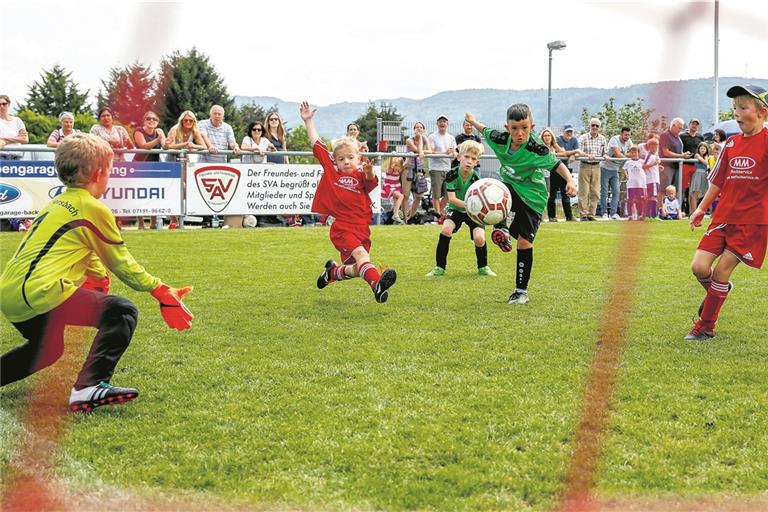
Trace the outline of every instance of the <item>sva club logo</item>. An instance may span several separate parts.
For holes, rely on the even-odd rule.
[[[4,204],[12,202],[19,198],[21,195],[21,191],[17,188],[9,184],[4,183],[0,183],[0,204]]]
[[[199,193],[209,208],[215,213],[219,213],[225,209],[231,201],[238,186],[240,179],[240,171],[231,167],[223,166],[206,166],[194,171],[195,180]]]

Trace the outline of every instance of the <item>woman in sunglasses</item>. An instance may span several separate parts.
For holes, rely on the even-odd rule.
[[[133,134],[133,138],[137,149],[142,149],[149,150],[162,148],[165,144],[166,137],[162,129],[158,128],[159,120],[158,116],[154,111],[149,111],[144,114],[142,126],[136,129]],[[147,154],[138,153],[133,156],[133,161],[152,161],[156,162],[160,161],[160,155],[155,153]]]
[[[269,142],[273,144],[275,151],[287,151],[286,134],[282,121],[277,112],[271,112],[266,116],[266,120],[264,124],[266,130],[263,135]],[[287,156],[268,155],[266,160],[270,163],[274,163],[285,164],[289,163]]]
[[[275,147],[267,138],[263,137],[264,128],[261,122],[257,121],[249,123],[244,137],[241,144],[241,149],[244,153],[241,158],[242,163],[266,163],[266,158],[265,156],[267,151],[275,151]],[[253,152],[253,154],[246,154],[245,152]]]

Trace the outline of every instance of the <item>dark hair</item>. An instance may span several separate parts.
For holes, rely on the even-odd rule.
[[[358,124],[354,122],[350,123],[349,123],[346,128],[346,132],[348,132],[350,127],[352,126],[356,126],[358,129],[358,130],[360,129]]]
[[[114,116],[113,112],[111,108],[107,106],[103,106],[98,110],[97,119],[98,117],[99,119],[104,112],[108,112],[111,114],[110,115]]]
[[[530,108],[525,104],[514,104],[507,109],[507,120],[522,121],[531,117]]]
[[[723,129],[718,128],[714,130],[713,140],[717,137],[720,139],[715,141],[720,143],[725,142],[727,138],[727,134],[726,133]]]
[[[631,132],[631,128],[625,126],[620,129],[621,133],[627,132]]]
[[[250,133],[251,134],[253,129],[256,125],[260,125],[262,128],[262,134],[263,132],[263,125],[261,122],[255,121],[251,121],[247,126],[246,131],[246,135],[250,137]]]

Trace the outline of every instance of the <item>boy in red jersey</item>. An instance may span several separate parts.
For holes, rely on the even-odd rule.
[[[388,290],[396,281],[395,269],[387,269],[381,275],[370,261],[370,224],[372,213],[369,194],[379,184],[372,165],[368,160],[362,161],[362,170],[357,140],[353,139],[342,139],[334,144],[332,156],[320,138],[313,121],[314,111],[307,102],[302,102],[299,112],[305,124],[314,155],[323,167],[324,172],[318,184],[312,206],[312,212],[333,216],[335,220],[330,229],[330,238],[341,257],[341,266],[331,259],[326,262],[324,272],[318,277],[317,287],[322,289],[332,282],[360,276],[370,285],[377,302],[382,303],[388,299]]]
[[[768,128],[763,127],[768,114],[768,102],[765,89],[752,85],[730,87],[727,96],[733,98],[734,116],[743,132],[729,138],[708,178],[710,184],[705,196],[690,217],[691,230],[700,225],[708,207],[720,194],[720,200],[712,218],[712,222],[700,241],[692,263],[692,271],[707,292],[704,300],[699,308],[699,319],[684,340],[699,341],[713,339],[715,326],[722,305],[733,287],[729,279],[732,272],[740,262],[757,269],[761,268],[768,244]],[[717,264],[712,268],[713,261],[719,257]]]

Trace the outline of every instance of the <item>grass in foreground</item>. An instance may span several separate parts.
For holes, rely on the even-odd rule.
[[[504,303],[514,285],[515,256],[490,247],[490,264],[499,277],[477,277],[472,246],[464,229],[452,241],[447,277],[428,279],[422,276],[433,267],[438,226],[374,227],[372,261],[397,268],[398,278],[387,303],[379,306],[362,280],[337,283],[321,291],[313,284],[326,259],[335,255],[324,228],[126,233],[129,248],[148,270],[175,286],[196,285],[186,302],[196,315],[193,330],[178,334],[165,328],[153,299],[116,283],[112,292],[129,297],[140,307],[139,328],[112,381],[138,387],[143,396],[128,406],[75,417],[60,454],[59,475],[88,491],[93,485],[127,487],[142,493],[199,493],[212,501],[234,501],[253,505],[343,509],[483,509],[546,510],[561,491],[588,366],[611,272],[622,271],[619,223],[543,225],[537,240],[530,305],[515,308]],[[690,234],[685,223],[652,224],[613,409],[597,490],[607,495],[692,495],[734,493],[755,496],[768,487],[768,393],[765,388],[768,277],[741,267],[735,274],[736,289],[726,304],[714,343],[692,345],[681,342],[703,292],[687,269],[700,233]],[[3,465],[12,456],[24,394],[35,377],[0,390]],[[17,234],[1,234],[0,262],[6,263],[20,240]],[[3,352],[22,341],[6,320],[0,322]]]

